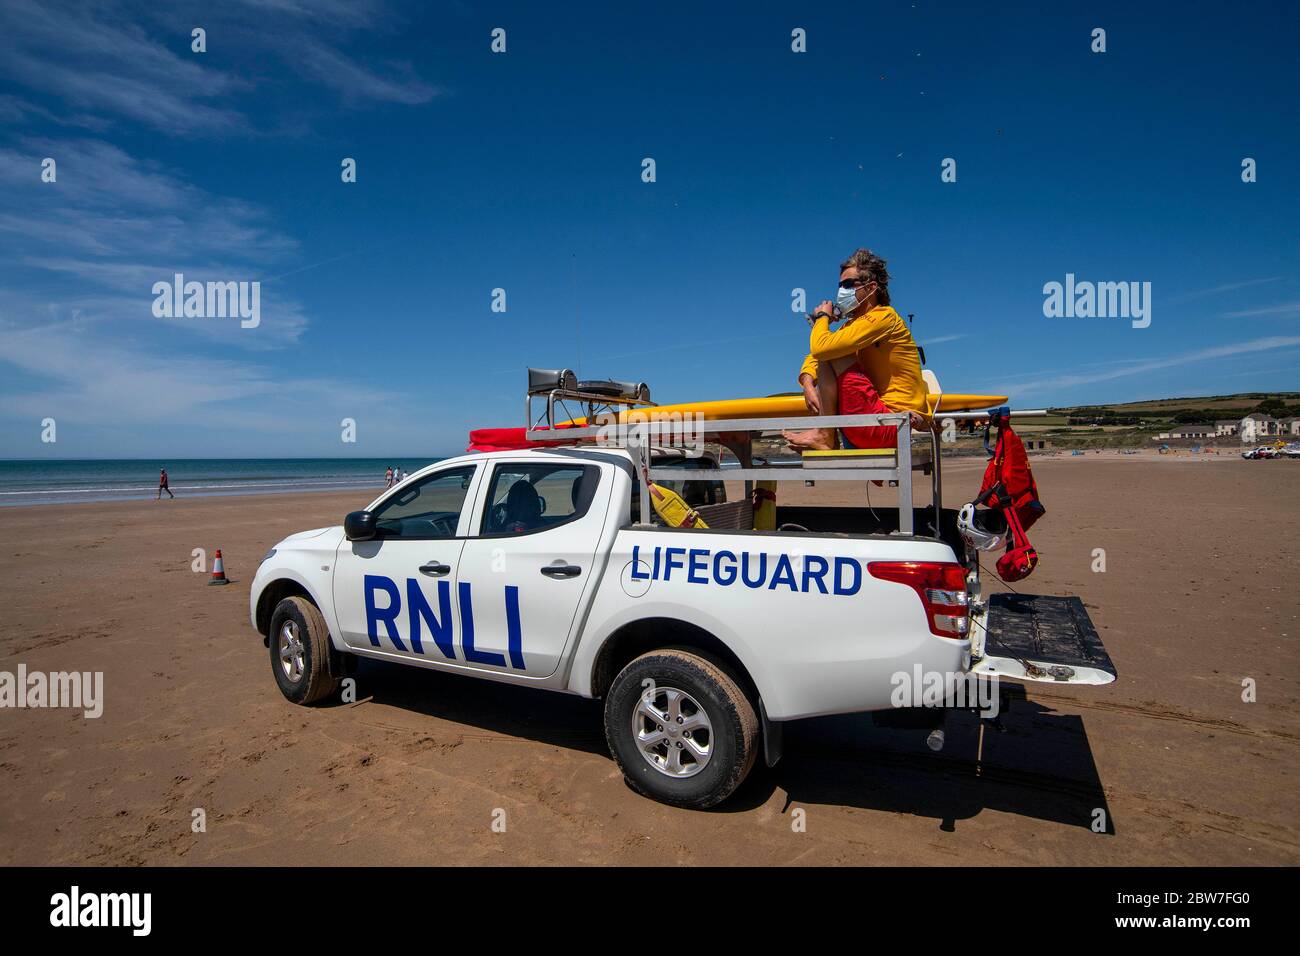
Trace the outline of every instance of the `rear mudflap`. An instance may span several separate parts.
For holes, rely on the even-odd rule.
[[[972,618],[974,629],[972,673],[1026,681],[1099,685],[1116,681],[1117,673],[1080,598],[1004,593],[990,596],[986,609]]]

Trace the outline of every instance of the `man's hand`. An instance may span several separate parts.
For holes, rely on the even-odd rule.
[[[821,303],[814,312],[814,316],[819,312],[824,312],[832,317],[835,315],[834,308],[834,303],[830,300],[826,300]]]
[[[806,405],[810,412],[814,415],[822,415],[820,395],[813,378],[806,373],[800,376],[800,382],[803,388],[804,397]]]

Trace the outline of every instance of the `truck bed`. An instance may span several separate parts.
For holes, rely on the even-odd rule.
[[[888,507],[867,508],[863,507],[777,506],[776,521],[778,530],[787,525],[798,525],[816,533],[867,534],[893,534],[899,531],[899,509]],[[932,507],[914,508],[914,527],[918,536],[937,537],[951,546],[957,555],[964,554],[964,544],[957,529],[958,510],[941,509],[938,529],[934,528],[934,511]]]

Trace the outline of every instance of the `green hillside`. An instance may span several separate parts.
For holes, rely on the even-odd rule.
[[[1256,392],[1219,396],[1184,397],[1115,404],[1053,408],[1052,412],[1065,418],[1070,425],[1102,424],[1162,427],[1179,424],[1208,422],[1241,418],[1250,413],[1259,412],[1278,418],[1300,417],[1300,392]]]

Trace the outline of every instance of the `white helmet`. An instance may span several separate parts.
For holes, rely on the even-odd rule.
[[[980,551],[990,551],[1002,548],[1005,544],[1005,533],[998,533],[987,530],[982,527],[974,503],[967,503],[960,510],[957,522],[959,532],[970,549]]]

